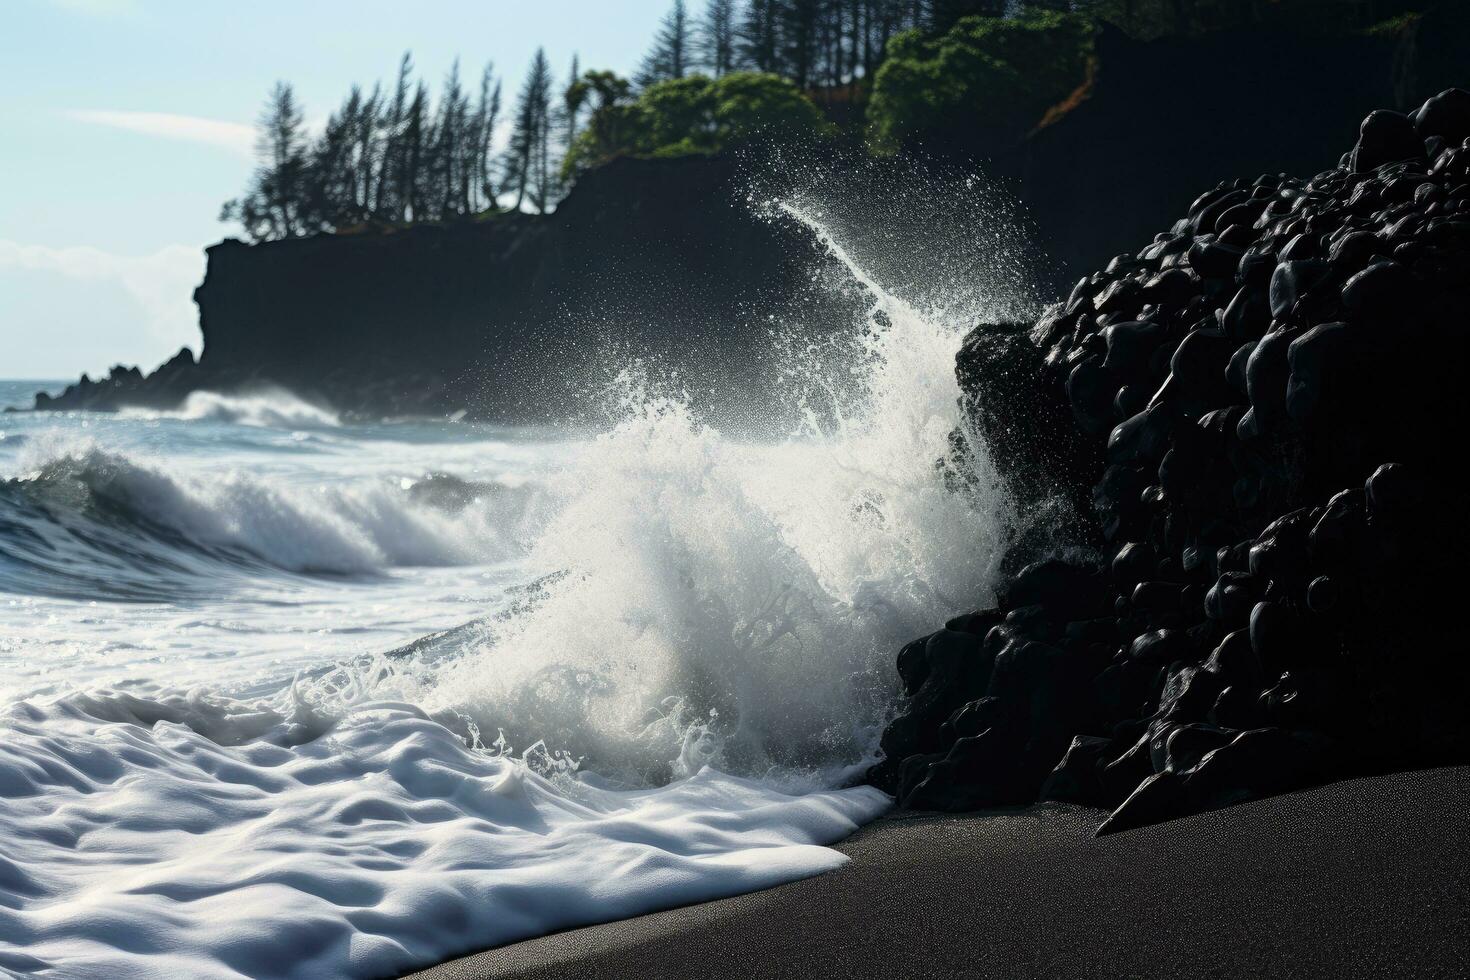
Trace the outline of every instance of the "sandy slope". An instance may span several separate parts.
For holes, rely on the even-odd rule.
[[[519,977],[892,977],[1364,977],[1470,976],[1470,767],[1397,774],[1351,781],[1099,839],[1090,835],[1100,816],[1091,810],[1055,809],[964,817],[896,817],[872,824],[839,847],[854,859],[838,871],[768,891],[556,935],[468,957],[413,975],[419,980]]]

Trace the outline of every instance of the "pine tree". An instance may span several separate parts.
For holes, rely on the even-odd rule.
[[[847,71],[846,54],[842,46],[845,15],[841,0],[821,0],[817,23],[817,63],[816,80],[832,86],[840,85],[845,80]]]
[[[371,93],[361,100],[354,118],[354,187],[355,219],[359,222],[370,220],[376,209],[376,199],[374,195],[377,184],[377,172],[381,165],[382,148],[378,126],[382,98],[380,85],[375,83]]]
[[[782,0],[779,4],[780,29],[782,45],[782,60],[786,73],[799,88],[806,89],[813,83],[819,46],[819,28],[822,0]]]
[[[581,119],[589,94],[588,86],[582,81],[579,58],[574,52],[566,85],[561,91],[560,98],[555,110],[555,123],[557,147],[551,169],[555,184],[554,198],[559,202],[567,190],[567,181],[564,172],[567,159],[578,136]]]
[[[378,126],[383,137],[378,185],[376,194],[377,216],[382,220],[402,222],[407,205],[407,196],[404,192],[404,132],[406,125],[410,94],[412,66],[411,54],[406,51],[401,58],[392,96],[385,104]]]
[[[781,73],[783,66],[780,47],[780,9],[778,0],[750,0],[737,31],[737,53],[742,64],[757,71]]]
[[[331,115],[311,154],[309,199],[312,224],[320,229],[337,229],[356,222],[359,218],[356,201],[357,173],[355,158],[358,125],[357,115],[361,105],[360,91],[355,85],[341,107]]]
[[[520,210],[529,195],[539,211],[544,211],[550,190],[549,133],[550,95],[552,83],[550,69],[543,49],[538,48],[518,96],[510,143],[505,156],[505,186],[516,194],[513,209]]]
[[[446,77],[444,89],[440,97],[434,128],[435,132],[430,173],[431,186],[430,205],[439,221],[452,216],[457,212],[459,185],[459,167],[462,161],[460,150],[464,134],[465,97],[459,78],[459,60],[455,59]]]
[[[875,0],[850,0],[852,9],[850,18],[851,36],[851,46],[855,69],[860,66],[862,77],[871,78],[875,68],[874,59],[874,12]]]
[[[683,78],[690,68],[691,47],[690,42],[690,27],[684,0],[674,0],[673,6],[663,19],[654,38],[653,44],[645,58],[635,80],[641,88],[662,81]]]
[[[260,119],[256,150],[258,165],[245,196],[226,203],[220,215],[222,220],[239,220],[249,236],[256,241],[293,237],[303,233],[306,205],[308,160],[302,113],[289,83],[279,81],[271,91]]]
[[[572,60],[567,84],[562,93],[560,112],[563,145],[569,147],[576,138],[582,110],[585,104],[587,93],[586,87],[579,84],[581,77],[578,55],[574,54]]]
[[[737,56],[736,45],[735,0],[709,0],[700,19],[695,37],[699,64],[708,70],[713,77],[720,77],[735,69]]]
[[[536,113],[538,123],[533,151],[529,188],[532,202],[539,213],[545,213],[557,196],[559,188],[559,176],[553,161],[552,147],[553,131],[552,103],[553,77],[543,49],[538,49],[531,71],[537,81],[536,90],[538,98]]]
[[[493,64],[487,63],[482,74],[480,96],[477,111],[477,137],[474,161],[474,179],[482,206],[486,208],[495,208],[496,197],[492,175],[492,157],[494,137],[501,107],[501,83],[494,77]]]
[[[422,79],[417,85],[406,115],[403,134],[405,167],[402,186],[410,220],[417,221],[427,220],[428,216],[425,201],[428,165],[431,153],[432,125],[429,115],[429,92]]]
[[[342,226],[356,223],[360,220],[359,193],[360,169],[358,158],[360,118],[363,102],[361,87],[354,83],[336,116],[338,132],[333,135],[341,142],[339,185],[332,188],[329,196],[333,203],[332,224]]]

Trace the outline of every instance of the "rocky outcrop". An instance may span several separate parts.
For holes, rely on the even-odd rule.
[[[973,422],[992,444],[996,463],[1021,487],[1072,500],[1089,487],[1083,531],[1049,558],[1029,539],[1020,544],[1026,565],[1007,582],[995,607],[958,618],[899,653],[899,673],[909,701],[882,739],[886,758],[869,776],[911,808],[956,809],[1054,799],[1110,808],[1103,831],[1120,830],[1353,773],[1470,759],[1470,733],[1460,715],[1470,664],[1460,651],[1457,565],[1468,541],[1458,451],[1470,327],[1470,93],[1450,89],[1408,114],[1373,112],[1339,165],[1308,180],[1269,176],[1223,183],[1199,196],[1168,232],[1083,279],[1027,333],[983,325],[966,341],[958,367]],[[999,398],[983,384],[998,361],[1012,366]],[[1004,411],[1007,399],[1024,407],[1019,424]]]
[[[1048,554],[1066,544],[1100,545],[1091,516],[1092,475],[1101,467],[1102,449],[1075,425],[1064,386],[1037,384],[1046,370],[1045,353],[1032,335],[1032,324],[987,324],[967,334],[956,360],[957,379],[965,396],[965,407],[971,427],[983,434],[991,456],[1006,463],[1000,476],[1020,518],[1003,572],[1013,573],[1030,560]]]
[[[164,409],[175,407],[192,391],[208,384],[200,384],[205,376],[201,371],[191,349],[185,347],[147,376],[136,366],[115,365],[106,377],[94,380],[86,374],[55,397],[43,391],[36,393],[34,407],[37,411],[64,410],[95,410],[112,411],[125,406]]]
[[[759,218],[746,203],[744,179],[731,159],[693,157],[674,160],[620,159],[587,174],[552,215],[499,214],[480,220],[294,239],[251,246],[229,239],[210,248],[206,281],[195,291],[204,348],[183,389],[279,386],[342,411],[372,415],[464,413],[501,422],[537,422],[577,415],[617,368],[652,353],[690,387],[711,392],[710,403],[733,410],[755,407],[779,370],[766,339],[771,317],[798,313],[809,329],[848,327],[859,308],[814,284],[811,269],[825,254],[804,230]],[[132,403],[166,408],[179,401],[179,378],[170,370],[145,379],[124,368],[102,381],[82,381],[48,406],[107,410]]]

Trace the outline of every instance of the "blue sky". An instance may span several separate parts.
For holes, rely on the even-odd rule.
[[[248,0],[5,0],[0,50],[0,378],[62,378],[124,362],[150,368],[186,343],[199,349],[191,291],[204,273],[202,247],[235,231],[216,220],[221,201],[238,194],[251,169],[252,126],[268,88],[279,78],[294,83],[310,121],[324,119],[354,83],[390,79],[404,50],[412,50],[418,70],[436,88],[456,55],[472,84],[486,61],[494,61],[508,95],[514,92],[536,47],[543,44],[560,78],[575,52],[584,66],[628,72],[635,67],[670,0]]]

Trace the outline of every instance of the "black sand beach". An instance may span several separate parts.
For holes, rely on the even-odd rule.
[[[1470,974],[1470,812],[1470,768],[1458,767],[1358,779],[1101,838],[1091,836],[1104,813],[1058,806],[969,816],[905,815],[878,821],[839,846],[853,860],[836,872],[772,890],[568,932],[481,953],[413,974],[414,980],[486,980],[490,978],[699,977],[1463,977]]]

